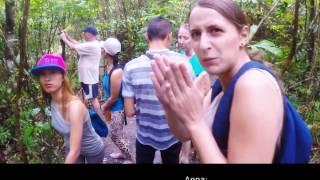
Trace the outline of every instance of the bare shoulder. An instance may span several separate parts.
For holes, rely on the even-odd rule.
[[[235,87],[232,104],[230,115],[230,128],[228,144],[229,145],[228,158],[232,162],[272,162],[277,141],[279,139],[283,121],[283,107],[281,91],[274,78],[265,72],[257,69],[251,69],[243,74],[239,79]]]
[[[68,107],[68,111],[71,116],[76,116],[81,115],[79,116],[85,115],[87,109],[83,103],[79,98],[75,97],[70,101],[69,101],[67,105]]]
[[[112,84],[121,82],[123,73],[123,70],[121,68],[117,68],[119,69],[116,69],[112,72],[111,81]]]
[[[112,73],[112,77],[117,77],[122,75],[123,73],[123,69],[119,68],[115,69]]]
[[[265,121],[270,123],[273,118],[274,122],[281,122],[283,115],[283,100],[281,91],[279,86],[276,81],[271,75],[259,70],[250,70],[241,76],[238,81],[235,88],[233,100],[233,106],[232,110],[234,116],[236,113],[240,120],[239,116],[243,117],[242,119],[255,119],[256,123],[258,118],[261,121]]]
[[[239,79],[234,90],[239,91],[255,92],[254,94],[262,94],[268,93],[277,94],[281,94],[280,86],[278,85],[276,80],[272,75],[267,72],[263,70],[260,70],[252,69],[243,74]]]

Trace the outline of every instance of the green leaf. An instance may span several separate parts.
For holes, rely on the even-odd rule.
[[[266,52],[270,53],[275,56],[278,57],[282,57],[283,55],[283,53],[281,49],[275,46],[276,45],[272,42],[267,40],[263,40],[255,44],[248,46],[253,49],[257,48]]]

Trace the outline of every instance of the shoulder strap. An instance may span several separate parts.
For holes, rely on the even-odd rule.
[[[276,78],[276,76],[272,70],[264,65],[258,61],[254,60],[252,60],[241,67],[240,69],[232,79],[226,89],[226,91],[228,91],[229,96],[231,92],[232,95],[237,81],[246,71],[252,68],[257,68],[265,70],[271,74],[272,76]],[[222,86],[220,80],[216,80],[216,81],[212,87],[212,93],[211,102],[222,90]]]
[[[110,88],[111,90],[111,78],[113,71],[120,68],[123,69],[124,67],[124,65],[122,64],[118,64],[112,68],[109,73],[109,81],[108,85]],[[120,92],[120,94],[120,98],[124,99],[123,98],[121,94]],[[120,91],[122,90],[122,82],[121,85]]]
[[[241,76],[247,71],[250,69],[255,68],[256,68],[260,69],[265,70],[271,74],[272,76],[276,78],[276,77],[272,70],[261,63],[257,61],[253,60],[252,60],[241,67],[240,69],[232,79],[227,88],[227,89],[229,92],[227,93],[233,93],[236,83]]]
[[[118,69],[119,68],[123,69],[124,67],[124,65],[122,64],[118,64],[112,68],[109,73],[109,77],[111,78],[111,76],[114,70]]]
[[[212,91],[211,102],[213,101],[218,94],[222,91],[222,87],[219,79],[217,79],[212,87]]]
[[[110,88],[111,86],[111,78],[113,71],[119,68],[123,69],[124,67],[124,65],[122,64],[118,64],[112,68],[109,73],[109,84],[108,84]]]

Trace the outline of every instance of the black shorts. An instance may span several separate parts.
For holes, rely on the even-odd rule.
[[[99,93],[99,83],[93,84],[86,84],[81,82],[81,86],[83,90],[85,99],[88,100],[93,99],[97,97],[98,97]]]

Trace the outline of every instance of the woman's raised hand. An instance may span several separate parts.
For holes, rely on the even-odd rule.
[[[163,56],[154,56],[155,60],[152,64],[153,73],[152,76],[152,80],[155,86],[157,96],[165,108],[170,109],[175,115],[187,128],[191,128],[193,126],[197,124],[197,122],[203,121],[203,101],[205,96],[210,88],[210,81],[208,75],[205,73],[201,74],[195,81],[193,81],[190,73],[184,63],[180,63],[170,62],[167,57]]]

